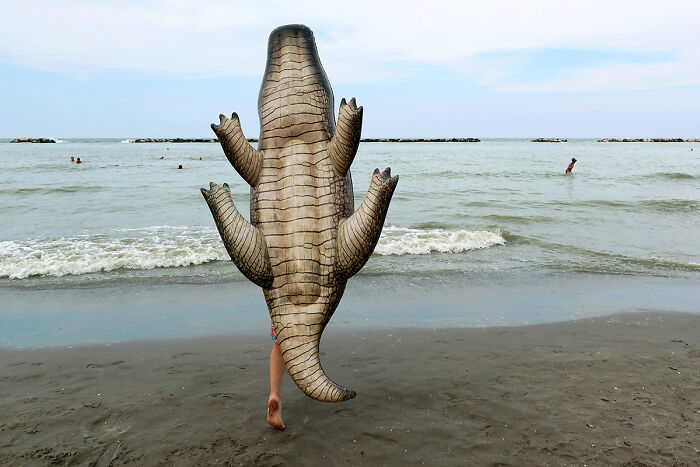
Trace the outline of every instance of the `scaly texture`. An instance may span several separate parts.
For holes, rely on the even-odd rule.
[[[219,186],[214,183],[210,183],[210,190],[201,189],[213,215],[224,244],[231,258],[246,277],[260,287],[269,287],[273,281],[268,251],[262,231],[246,221],[237,210],[232,200],[228,185]]]
[[[390,177],[390,169],[375,171],[367,197],[354,215],[352,182],[349,169],[358,148],[362,122],[362,107],[357,107],[354,97],[349,103],[341,102],[337,129],[335,121],[333,93],[318,56],[313,34],[305,25],[290,25],[274,29],[269,38],[267,63],[258,101],[261,132],[257,151],[247,142],[235,112],[230,120],[221,115],[219,125],[212,125],[230,162],[251,187],[251,223],[247,223],[236,210],[226,189],[212,183],[211,189],[203,191],[230,256],[244,275],[263,289],[287,371],[299,388],[314,399],[334,402],[353,398],[355,393],[332,382],[322,369],[319,357],[319,345],[321,334],[338,305],[348,279],[366,263],[376,245],[398,177]]]
[[[341,101],[337,128],[328,146],[328,151],[332,164],[338,175],[343,176],[347,173],[358,148],[361,136],[363,108],[356,106],[355,98],[352,98],[348,105],[344,98]]]

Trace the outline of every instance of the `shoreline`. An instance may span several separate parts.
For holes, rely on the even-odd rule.
[[[328,330],[356,330],[406,328],[488,328],[553,323],[610,314],[623,311],[655,311],[699,312],[700,292],[696,280],[676,277],[612,276],[584,274],[538,275],[530,277],[442,275],[439,283],[434,276],[377,276],[361,274],[349,281],[340,305],[329,324]],[[252,335],[265,334],[269,328],[269,318],[262,291],[247,280],[206,283],[162,283],[151,281],[116,284],[88,284],[57,288],[53,287],[24,288],[8,285],[1,287],[3,324],[0,334],[0,349],[22,349],[51,346],[69,346],[125,342],[147,339],[193,338],[223,334]]]
[[[330,332],[321,342],[323,365],[333,380],[358,391],[358,398],[341,404],[324,404],[308,399],[286,376],[283,384],[285,432],[270,429],[264,419],[268,388],[269,337],[238,336],[141,342],[63,349],[0,351],[1,381],[5,391],[0,392],[0,431],[3,435],[0,463],[129,463],[153,464],[243,463],[289,465],[328,463],[483,465],[495,463],[645,465],[692,463],[698,458],[697,438],[700,431],[700,348],[696,338],[700,330],[700,316],[675,313],[621,313],[616,315],[551,324],[509,328],[469,329],[398,329],[344,333]]]

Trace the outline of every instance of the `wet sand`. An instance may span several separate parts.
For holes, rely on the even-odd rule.
[[[265,424],[268,380],[269,339],[238,336],[145,342],[63,349],[0,351],[0,465],[90,464],[103,465],[201,465],[210,464],[301,465],[376,464],[479,465],[698,465],[700,458],[700,315],[665,313],[628,313],[563,323],[509,328],[325,332],[321,347],[324,367],[332,379],[357,391],[357,398],[337,405],[311,401],[285,377],[283,407],[287,431],[276,431]]]

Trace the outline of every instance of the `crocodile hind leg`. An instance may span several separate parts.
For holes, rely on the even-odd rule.
[[[382,172],[375,168],[367,195],[360,206],[353,215],[341,222],[338,227],[337,255],[335,267],[338,275],[347,279],[353,275],[362,268],[369,258],[379,238],[392,195],[398,182],[399,176],[391,177],[391,172],[389,167]]]
[[[272,285],[273,278],[267,246],[261,230],[246,221],[236,208],[234,204],[227,184],[220,186],[212,182],[208,191],[202,187],[201,191],[208,204],[227,251],[235,264],[243,275],[260,287],[267,288]]]

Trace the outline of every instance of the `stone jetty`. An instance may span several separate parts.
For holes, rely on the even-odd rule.
[[[12,140],[11,139],[11,143],[56,143],[56,140],[52,138],[16,138]]]
[[[131,142],[138,143],[213,143],[218,142],[218,139],[202,138],[138,138],[131,140]]]
[[[403,143],[426,142],[480,142],[480,139],[476,138],[366,138],[359,140],[362,142],[382,142]]]
[[[403,143],[426,142],[480,142],[480,139],[476,138],[366,138],[359,140],[362,142],[380,142]],[[218,139],[190,138],[138,138],[129,140],[130,142],[137,143],[215,143],[219,141]],[[258,142],[258,138],[248,138],[248,142]]]
[[[596,142],[700,142],[700,138],[685,139],[683,138],[602,138]]]

